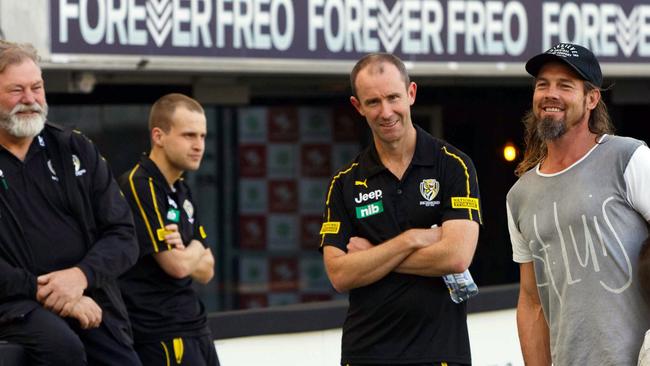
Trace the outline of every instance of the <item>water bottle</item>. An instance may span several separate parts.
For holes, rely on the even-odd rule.
[[[450,293],[451,300],[455,303],[460,303],[478,294],[479,291],[477,286],[473,279],[469,270],[465,270],[464,272],[460,273],[444,275],[442,277]],[[431,228],[438,227],[434,223]]]
[[[450,274],[442,276],[449,290],[452,301],[456,303],[460,303],[478,294],[479,290],[468,269],[463,272],[455,274]]]

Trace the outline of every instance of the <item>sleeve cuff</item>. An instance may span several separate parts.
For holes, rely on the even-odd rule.
[[[38,288],[37,280],[37,276],[30,275],[30,280],[29,278],[28,286],[29,286],[27,290],[28,292],[28,297],[34,300],[36,300],[36,296]]]
[[[88,265],[84,264],[78,264],[77,267],[83,272],[86,277],[88,285],[87,287],[89,288],[94,287],[95,282],[95,278],[94,271]]]
[[[513,261],[517,263],[528,263],[533,261],[533,260],[532,256],[513,255]]]

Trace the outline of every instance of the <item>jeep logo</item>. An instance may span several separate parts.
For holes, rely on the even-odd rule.
[[[375,190],[375,191],[368,193],[359,193],[358,197],[355,198],[355,202],[359,204],[368,200],[373,200],[380,199],[382,196],[382,190]]]

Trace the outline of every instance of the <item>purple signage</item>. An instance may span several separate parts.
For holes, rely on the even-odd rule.
[[[110,54],[163,56],[242,57],[284,59],[351,60],[370,52],[382,51],[395,53],[406,60],[428,62],[518,62],[561,41],[583,44],[593,50],[603,62],[647,63],[650,59],[650,6],[646,0],[632,1],[617,1],[461,0],[122,0],[50,0],[51,32],[51,52],[56,53]]]

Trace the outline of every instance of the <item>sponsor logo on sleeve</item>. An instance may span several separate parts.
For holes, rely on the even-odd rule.
[[[321,235],[326,234],[338,234],[340,229],[340,222],[324,222],[321,227],[320,233]]]
[[[452,204],[452,208],[461,209],[468,209],[479,210],[479,201],[477,198],[465,197],[453,197],[451,198]]]

